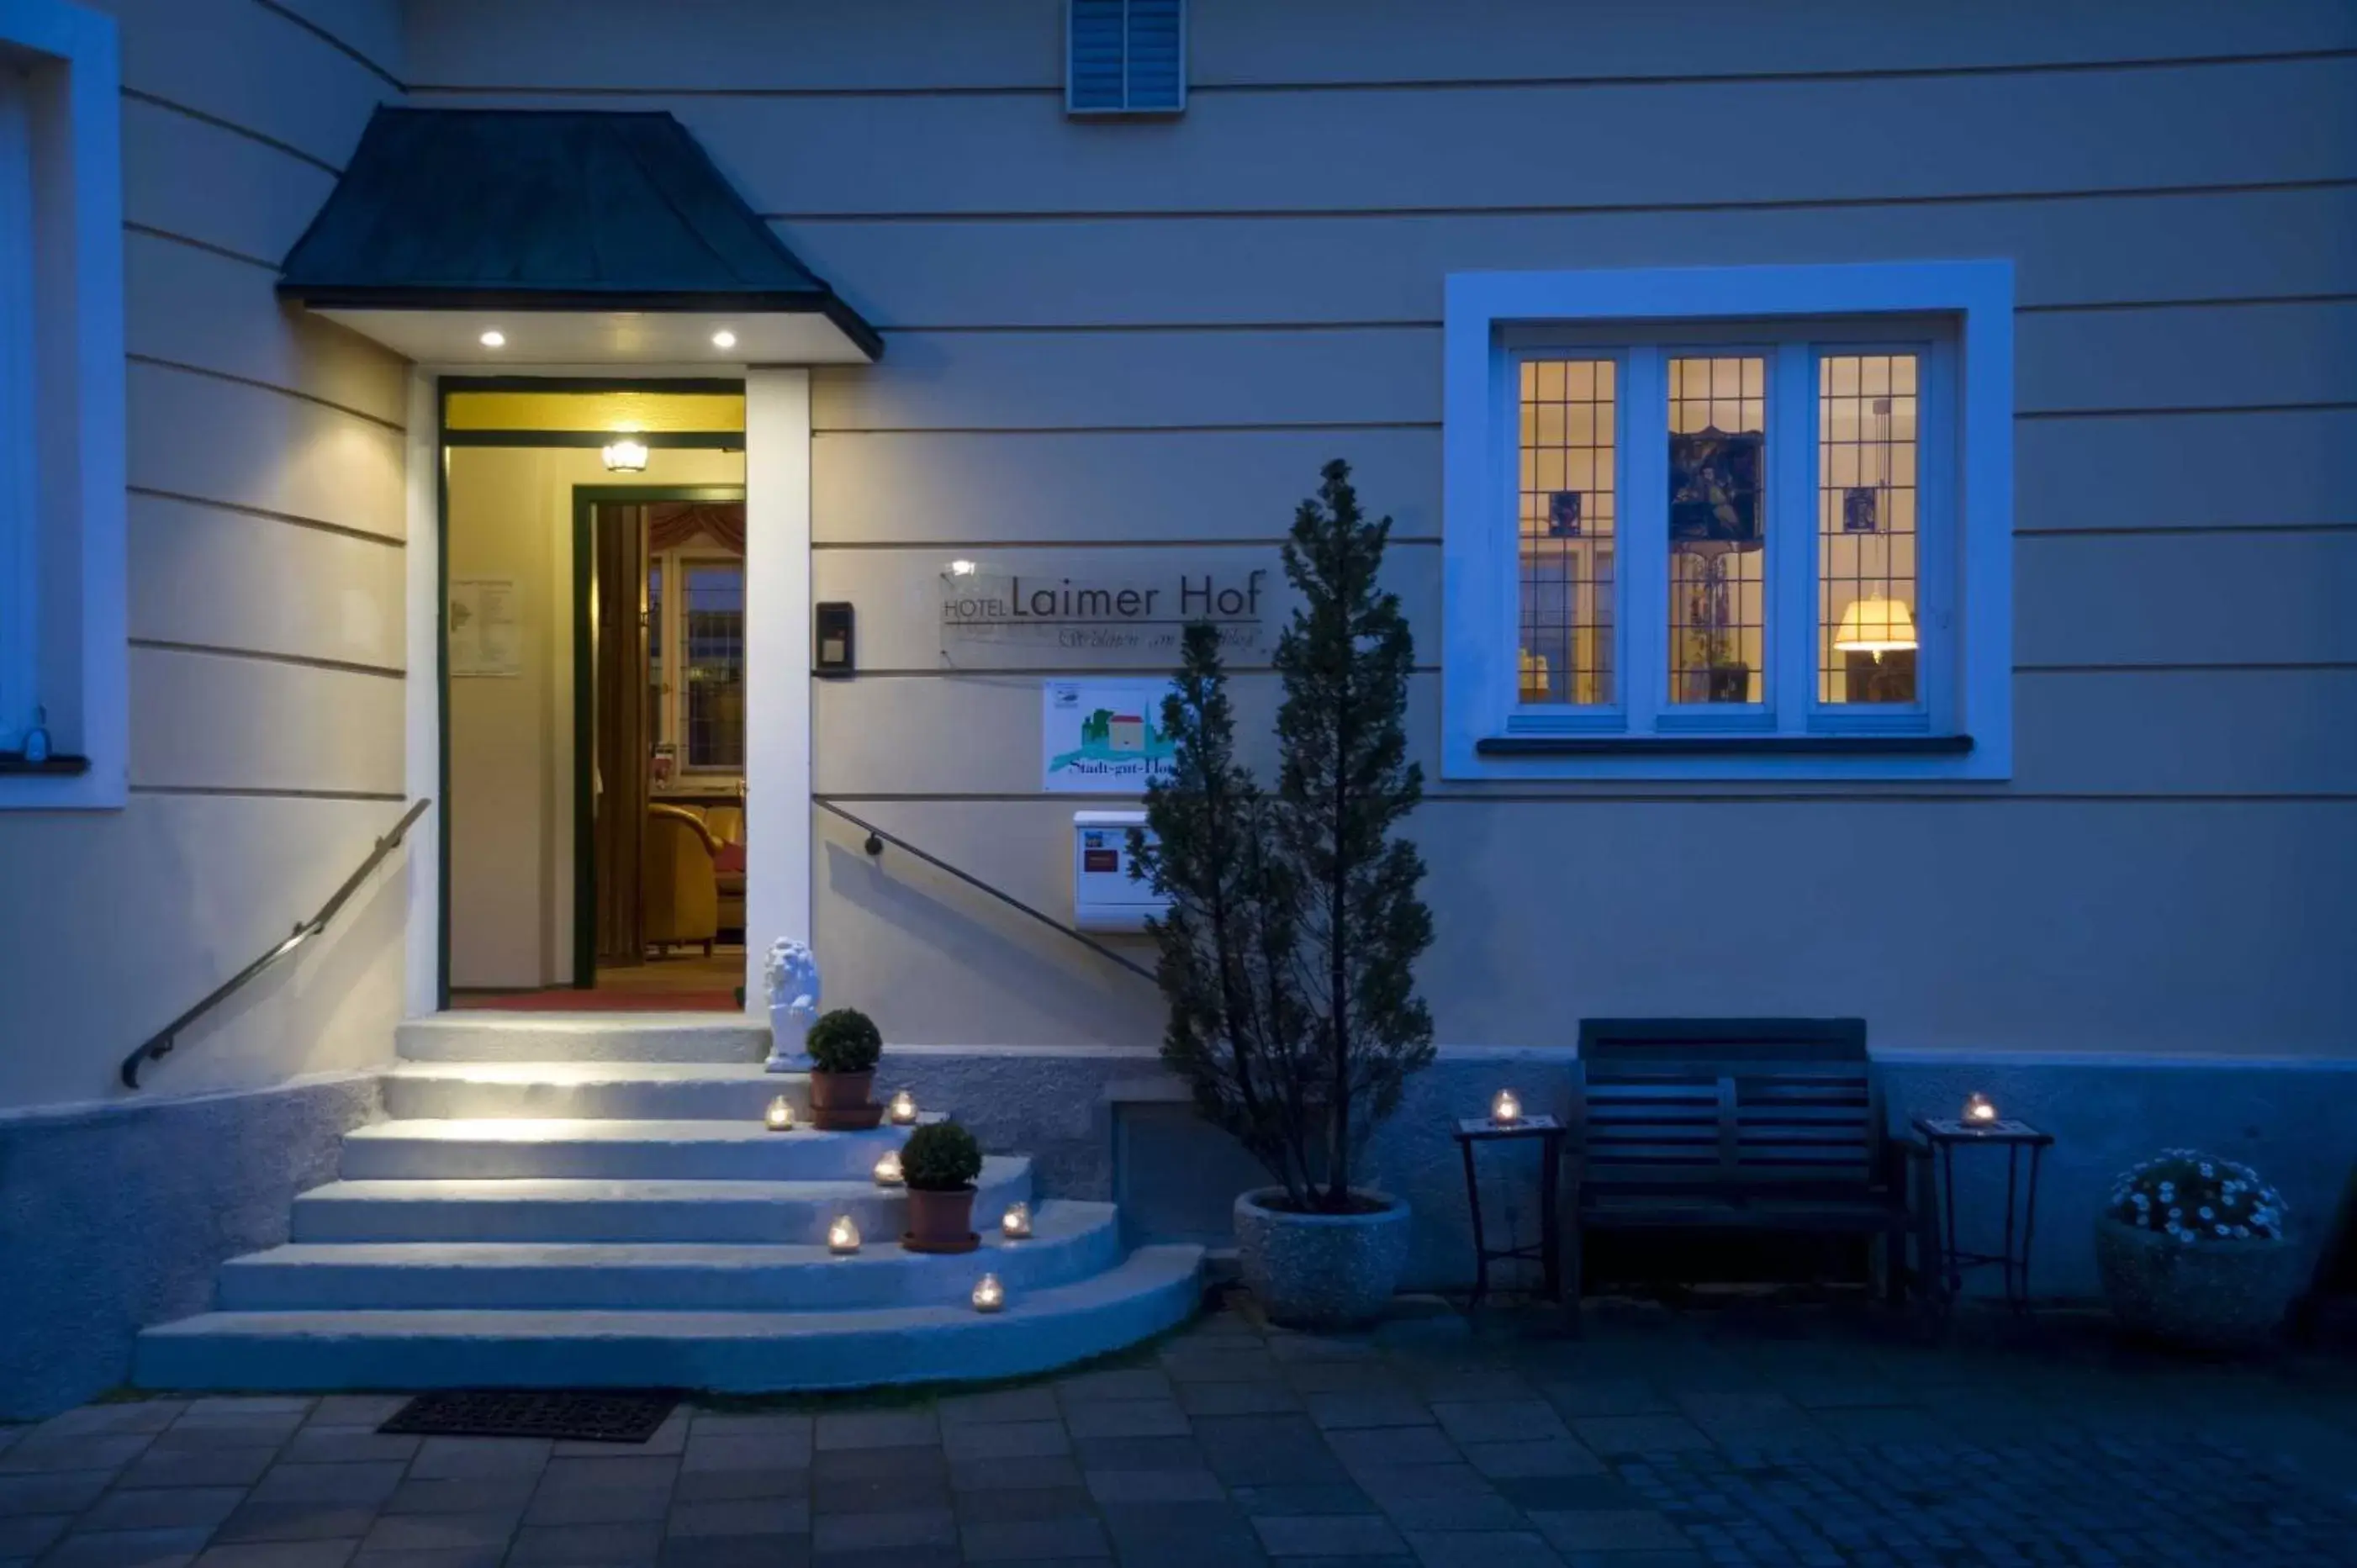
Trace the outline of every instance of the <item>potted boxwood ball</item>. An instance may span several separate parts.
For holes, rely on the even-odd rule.
[[[856,1009],[844,1008],[825,1013],[812,1026],[804,1045],[814,1065],[810,1076],[810,1100],[814,1123],[823,1130],[864,1130],[877,1127],[884,1109],[871,1101],[874,1073],[883,1047],[880,1034],[872,1020]]]
[[[2144,1162],[2121,1176],[2095,1223],[2095,1251],[2103,1284],[2114,1316],[2129,1330],[2178,1344],[2212,1348],[2248,1348],[2265,1341],[2280,1325],[2301,1282],[2300,1256],[2287,1235],[2282,1198],[2249,1165],[2181,1148]]]
[[[901,1241],[906,1250],[934,1254],[973,1251],[980,1243],[971,1226],[976,1182],[984,1164],[981,1149],[971,1133],[952,1120],[920,1125],[909,1136],[900,1153],[909,1226]]]

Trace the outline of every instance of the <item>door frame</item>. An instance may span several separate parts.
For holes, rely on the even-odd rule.
[[[594,730],[595,675],[590,606],[595,573],[593,528],[597,506],[674,501],[747,502],[747,486],[587,485],[572,487],[573,689],[574,907],[573,949],[575,975],[571,989],[594,990],[596,969],[593,752],[583,738]],[[750,687],[749,657],[746,675]]]

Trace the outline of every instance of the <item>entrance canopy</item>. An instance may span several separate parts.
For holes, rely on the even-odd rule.
[[[671,113],[378,109],[337,188],[283,264],[279,293],[415,360],[435,364],[866,363],[882,354],[880,334],[799,261],[735,189]]]

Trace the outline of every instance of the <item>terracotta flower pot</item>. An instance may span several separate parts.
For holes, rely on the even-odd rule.
[[[970,1251],[979,1247],[979,1240],[972,1229],[972,1212],[976,1189],[971,1186],[955,1190],[942,1191],[909,1188],[906,1194],[909,1229],[901,1237],[904,1250],[930,1253],[957,1253]]]
[[[809,1095],[813,1122],[821,1130],[849,1131],[874,1129],[880,1123],[884,1107],[871,1102],[874,1070],[851,1073],[834,1073],[815,1069],[809,1076]]]

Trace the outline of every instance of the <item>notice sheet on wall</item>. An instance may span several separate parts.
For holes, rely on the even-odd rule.
[[[451,677],[515,678],[521,675],[522,660],[516,579],[511,577],[480,577],[451,580],[447,607],[447,669]]]
[[[1172,689],[1169,680],[1156,678],[1043,682],[1042,735],[1043,789],[1052,793],[1143,793],[1149,779],[1169,774],[1176,746],[1161,733],[1163,699]]]

